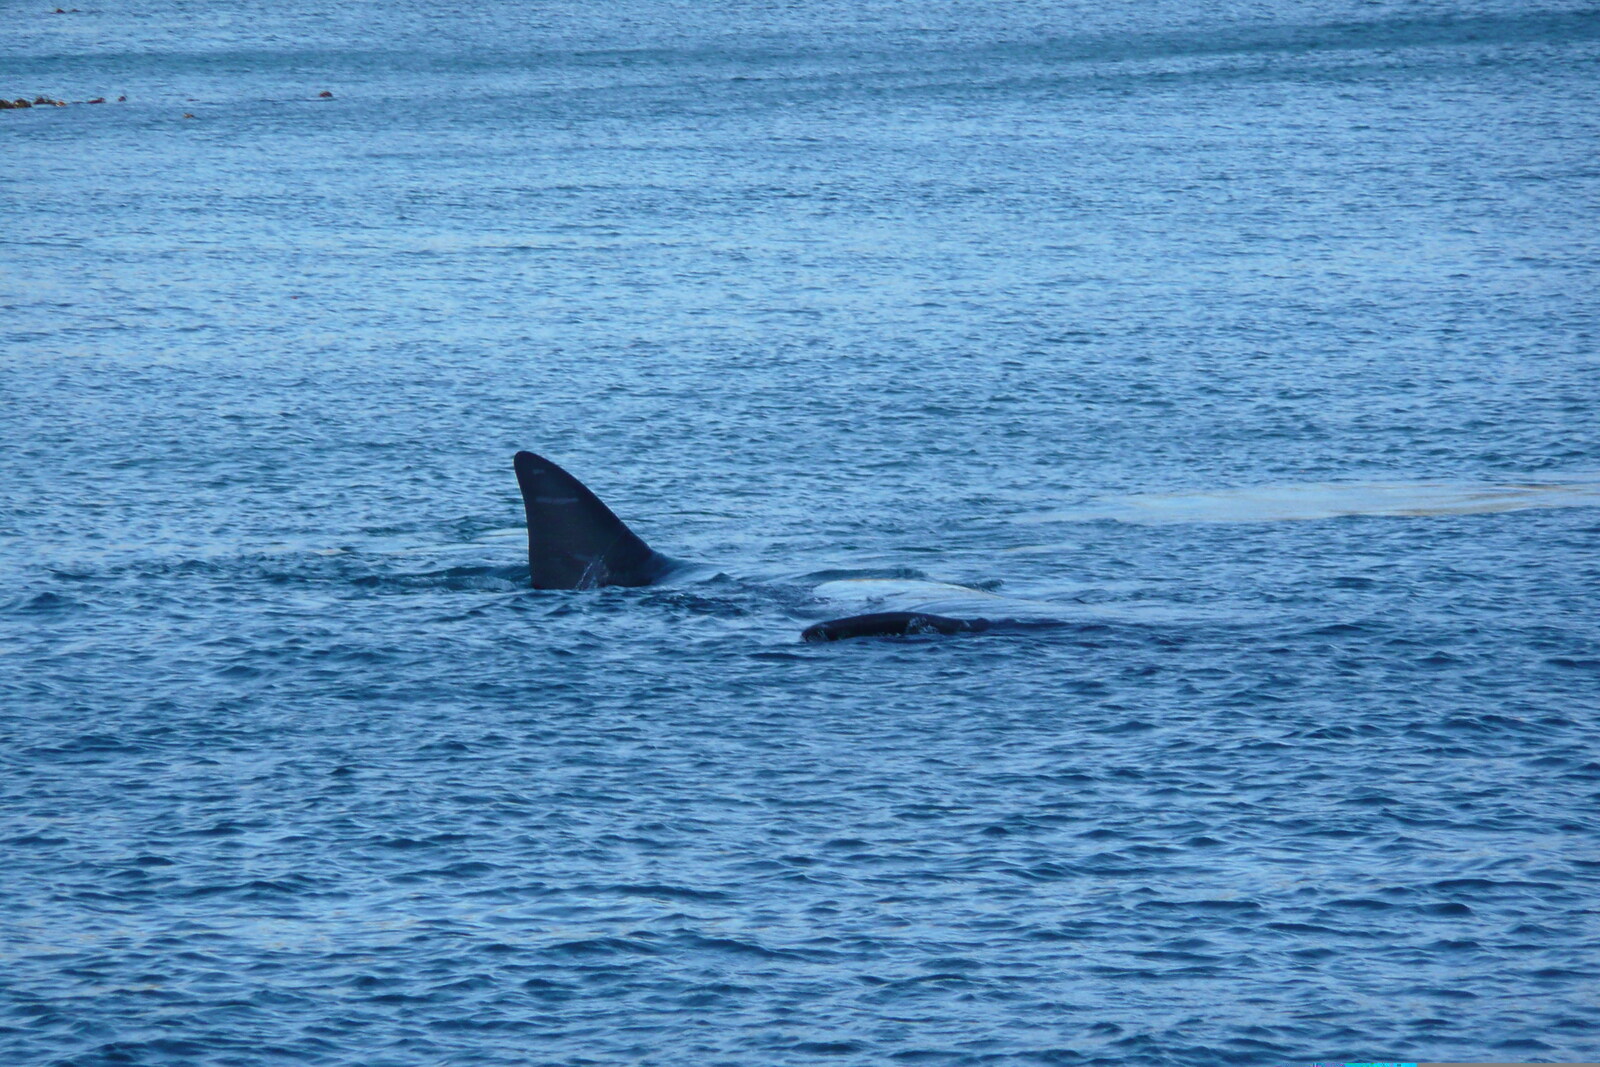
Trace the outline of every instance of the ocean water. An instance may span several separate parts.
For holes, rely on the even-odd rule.
[[[0,38],[0,95],[67,99],[0,117],[0,1059],[25,1064],[1279,1064],[1320,1059],[1600,1060],[1600,612],[1600,162],[1600,13],[1564,2],[1046,3],[299,3],[48,0],[8,8]],[[524,447],[567,466],[661,552],[700,564],[653,588],[532,592],[510,455]],[[938,602],[1055,619],[1056,627],[805,646],[798,631],[828,616]]]

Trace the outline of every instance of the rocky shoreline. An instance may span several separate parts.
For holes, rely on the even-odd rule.
[[[0,97],[0,110],[12,110],[29,109],[37,107],[64,107],[73,104],[106,104],[109,98],[102,96],[86,100],[70,101],[54,98],[44,95],[39,95],[31,99],[24,97],[8,98]],[[332,99],[334,94],[326,89],[317,94],[317,99]],[[114,101],[118,103],[128,102],[127,95],[119,95]],[[194,115],[186,113],[183,117],[190,118]]]
[[[68,106],[68,101],[48,97],[40,95],[31,100],[25,97],[20,97],[13,99],[6,99],[0,98],[0,110],[9,110],[48,106],[61,107]],[[75,101],[71,103],[88,104],[102,104],[108,102],[106,97],[97,97],[84,101]],[[119,96],[116,102],[126,102],[127,96]]]

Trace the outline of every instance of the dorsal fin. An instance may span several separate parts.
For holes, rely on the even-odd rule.
[[[667,568],[668,560],[654,552],[582,483],[555,463],[524,450],[515,455],[514,466],[524,502],[528,528],[530,577],[537,589],[583,589],[606,585],[637,586],[652,584]]]

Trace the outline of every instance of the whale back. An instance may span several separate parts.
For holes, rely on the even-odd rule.
[[[551,461],[525,450],[515,455],[514,466],[527,515],[529,572],[534,589],[584,589],[607,585],[640,586],[654,583],[670,566],[669,560],[653,551],[580,481]]]
[[[820,622],[806,628],[801,635],[803,642],[824,642],[864,636],[908,636],[931,633],[950,634],[970,632],[977,633],[987,631],[992,624],[985,618],[966,619],[954,618],[919,612],[881,612],[854,616]]]

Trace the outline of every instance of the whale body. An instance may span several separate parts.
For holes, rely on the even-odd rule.
[[[590,589],[608,585],[637,587],[654,584],[683,565],[655,551],[625,525],[591,490],[560,466],[537,454],[520,450],[513,459],[527,519],[529,575],[534,589]],[[991,625],[986,619],[961,619],[923,612],[890,611],[858,615],[816,623],[801,634],[807,642],[833,641],[851,637],[981,632]]]

